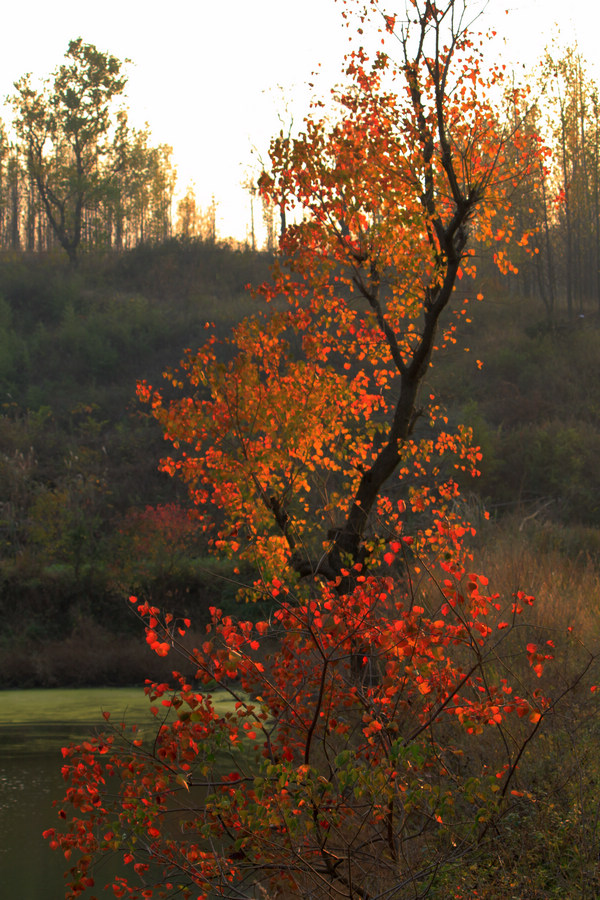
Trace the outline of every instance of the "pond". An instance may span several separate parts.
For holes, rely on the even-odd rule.
[[[141,688],[96,688],[16,691],[0,691],[0,880],[2,900],[64,900],[64,872],[68,865],[61,853],[51,851],[41,834],[47,828],[56,826],[59,821],[52,801],[63,798],[65,786],[60,771],[63,763],[60,747],[89,734],[103,725],[102,710],[108,710],[130,722],[153,723],[148,701]],[[104,862],[104,869],[95,871],[98,896],[103,895],[102,887],[112,875]]]

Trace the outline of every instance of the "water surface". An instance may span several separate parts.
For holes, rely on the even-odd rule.
[[[0,691],[0,900],[64,900],[64,872],[68,865],[61,853],[51,851],[41,835],[44,830],[60,824],[53,800],[63,800],[65,785],[60,772],[63,760],[60,748],[105,726],[102,710],[110,710],[112,720],[151,725],[154,720],[149,711],[149,702],[141,688],[96,688],[92,689],[67,689]],[[113,875],[108,861],[102,861],[95,874],[98,895],[103,896],[102,887]]]

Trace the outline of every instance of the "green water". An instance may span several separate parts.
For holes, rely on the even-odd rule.
[[[60,900],[64,899],[63,874],[67,866],[61,854],[50,850],[41,836],[42,831],[58,824],[57,812],[52,800],[62,800],[65,786],[59,771],[63,762],[60,747],[106,726],[101,711],[111,710],[111,720],[151,726],[155,721],[149,710],[150,705],[141,688],[60,689],[0,692],[0,900]],[[113,874],[105,866],[95,873],[97,896],[109,896],[102,888]]]

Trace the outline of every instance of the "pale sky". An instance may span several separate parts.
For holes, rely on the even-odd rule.
[[[27,71],[38,77],[48,74],[61,63],[70,39],[79,37],[119,57],[131,59],[127,97],[132,125],[149,123],[154,142],[173,145],[180,191],[193,180],[200,205],[208,206],[212,194],[216,195],[218,236],[244,238],[249,220],[249,200],[240,184],[253,163],[252,147],[266,155],[270,135],[279,130],[278,112],[287,120],[286,105],[293,110],[294,120],[299,124],[307,109],[313,72],[320,66],[323,92],[338,79],[344,53],[348,47],[348,31],[342,27],[340,5],[333,0],[97,0],[30,0],[4,10],[2,50],[0,54],[0,98],[12,92],[12,83]],[[559,28],[562,45],[576,41],[591,70],[600,73],[597,35],[600,29],[600,0],[489,0],[484,22],[499,32],[492,51],[511,64],[532,67]],[[404,9],[403,0],[388,0],[382,4],[388,11]]]

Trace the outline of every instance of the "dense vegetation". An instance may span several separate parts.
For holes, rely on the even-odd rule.
[[[157,378],[164,367],[177,363],[183,347],[199,339],[207,320],[217,321],[224,331],[251,303],[244,287],[267,273],[268,258],[207,244],[175,241],[153,247],[143,246],[123,255],[91,257],[76,271],[54,256],[9,254],[0,261],[1,353],[0,485],[1,495],[3,648],[0,676],[3,685],[63,683],[71,680],[125,682],[145,677],[143,663],[132,669],[129,652],[106,655],[109,633],[131,633],[136,624],[123,602],[129,588],[156,581],[167,590],[205,604],[208,589],[231,598],[236,589],[213,580],[198,561],[207,552],[181,523],[181,488],[156,470],[162,447],[160,431],[142,414],[134,393],[139,375]],[[100,641],[96,665],[68,664],[70,653],[51,643],[75,633]],[[145,516],[145,545],[140,547],[139,516]],[[43,663],[44,654],[62,654],[63,662]],[[97,622],[107,634],[88,626]]]
[[[3,685],[135,681],[147,676],[148,659],[134,636],[139,627],[125,601],[129,591],[172,594],[200,623],[213,600],[232,604],[236,586],[211,576],[215,572],[232,575],[227,563],[207,558],[207,545],[181,523],[181,511],[188,504],[181,485],[156,470],[164,445],[159,427],[148,419],[134,394],[137,378],[157,380],[164,368],[177,364],[183,347],[199,345],[207,321],[215,321],[222,335],[257,303],[245,289],[268,274],[270,257],[208,243],[175,240],[122,253],[91,256],[76,271],[56,256],[8,254],[0,262],[1,357],[0,480],[1,497],[3,649],[0,676]],[[543,309],[535,298],[525,297],[518,276],[489,277],[484,302],[476,304],[460,327],[461,343],[444,351],[429,377],[452,422],[470,423],[483,450],[480,479],[465,478],[462,487],[486,534],[513,530],[522,546],[595,565],[600,545],[600,480],[595,463],[600,446],[599,328],[593,309],[570,323],[566,316],[553,331],[546,327]],[[139,516],[146,515],[144,539],[139,538]],[[171,512],[171,523],[160,517],[161,506]],[[492,514],[492,524],[482,519],[484,508]],[[118,649],[112,640],[115,633],[121,635]]]

